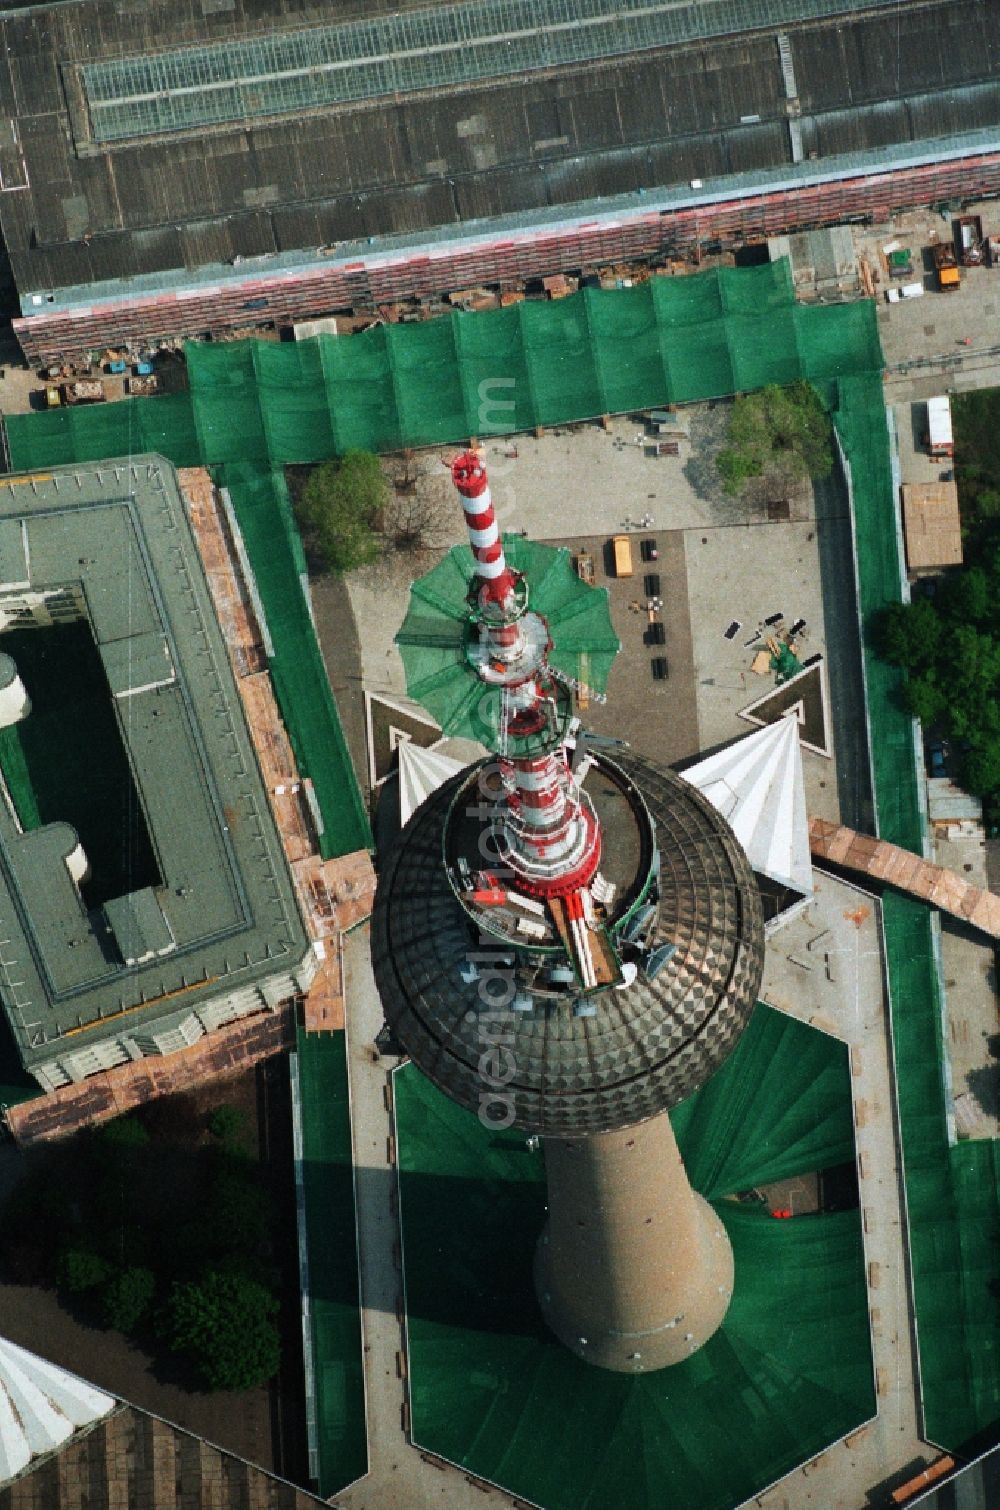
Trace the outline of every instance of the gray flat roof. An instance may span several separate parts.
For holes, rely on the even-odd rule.
[[[804,157],[814,169],[828,157],[1000,126],[1000,6],[965,0],[896,3],[795,0],[644,7],[672,25],[690,13],[684,39],[653,46],[635,19],[597,0],[546,0],[563,14],[563,43],[572,36],[576,11],[587,11],[588,56],[561,45],[548,57],[537,34],[517,42],[536,49],[515,74],[477,74],[473,52],[496,70],[499,49],[520,35],[513,0],[420,7],[330,0],[305,12],[297,0],[275,0],[264,15],[253,0],[234,0],[227,9],[179,0],[123,8],[114,0],[85,0],[0,18],[0,221],[21,297],[216,264],[401,235],[413,237],[629,193],[652,194],[692,180],[758,175],[792,165],[787,86],[776,41],[779,26],[788,36]],[[361,23],[376,36],[387,57],[401,59],[417,21],[429,38],[421,57],[438,60],[396,90],[392,69],[369,63],[364,99],[305,96],[339,61],[322,48]],[[497,46],[474,46],[462,61],[452,35],[466,11],[498,28]],[[191,115],[205,69],[222,68],[213,122]],[[99,88],[119,113],[114,130],[134,133],[97,140],[93,108]],[[164,80],[175,102],[160,120]]]
[[[71,1033],[78,1048],[121,1029],[125,1013],[133,1030],[142,1019],[159,1021],[212,997],[297,968],[309,946],[175,473],[161,457],[141,457],[0,482],[0,537],[15,523],[26,548],[17,569],[26,567],[31,594],[68,589],[83,606],[108,676],[107,697],[112,700],[162,883],[109,901],[105,911],[88,914],[65,863],[78,838],[68,824],[56,823],[22,833],[6,800],[0,800],[0,904],[6,936],[0,964],[0,998],[27,1066],[52,1058],[53,1045]],[[25,596],[25,588],[0,583],[0,599]]]

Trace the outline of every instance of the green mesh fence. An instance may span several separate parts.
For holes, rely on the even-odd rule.
[[[349,339],[321,336],[305,342],[188,343],[186,351],[191,393],[6,418],[11,451],[18,470],[156,449],[178,464],[258,463],[265,467],[314,462],[356,447],[381,452],[399,447],[438,444],[674,402],[687,402],[806,377],[822,387],[839,378],[880,372],[882,359],[871,309],[866,302],[819,308],[795,305],[787,260],[748,270],[720,269],[693,276],[652,279],[628,290],[587,290],[561,301],[532,301],[478,314],[461,314],[422,323],[378,327]]]
[[[29,831],[40,827],[42,822],[38,809],[37,799],[31,780],[17,724],[11,724],[0,729],[0,770],[22,831]]]
[[[374,451],[451,442],[464,438],[703,398],[805,377],[821,384],[849,373],[880,370],[881,357],[871,314],[862,304],[806,309],[795,304],[787,261],[747,270],[720,269],[693,277],[655,278],[629,290],[587,290],[565,300],[523,302],[508,308],[414,324],[383,326],[348,340],[327,336],[303,343],[190,344],[187,352],[199,445],[206,461],[262,459],[307,462],[356,446]]]
[[[302,1133],[301,1164],[308,1277],[308,1310],[316,1453],[316,1474],[321,1495],[328,1498],[368,1470],[353,1180],[353,1164],[345,1034],[307,1034],[298,1032],[296,1066]]]
[[[995,1143],[966,1141],[949,1148],[942,1071],[941,1012],[928,909],[913,900],[887,892],[883,911],[895,1052],[923,1411],[927,1436],[944,1447],[955,1448],[1000,1416],[1000,1353],[995,1345],[997,1292],[1000,1287],[1000,1185]],[[877,608],[900,597],[899,559],[882,385],[872,376],[857,376],[839,382],[836,423],[852,472],[861,612],[866,621]],[[883,837],[920,853],[922,837],[911,723],[895,695],[901,674],[865,650],[878,826]]]
[[[722,1329],[688,1362],[643,1378],[613,1374],[587,1366],[554,1340],[538,1317],[530,1274],[534,1246],[544,1221],[543,1166],[518,1135],[489,1132],[410,1067],[395,1076],[414,1439],[547,1510],[602,1510],[610,1504],[636,1510],[726,1510],[875,1413],[863,1254],[857,1210],[774,1221],[766,1214],[722,1199],[717,1206],[733,1242],[736,1270],[734,1298]],[[715,1078],[674,1116],[680,1144],[695,1185],[714,1195],[784,1173],[803,1173],[853,1156],[849,1071],[843,1045],[768,1008],[759,1006],[719,1085]],[[737,1087],[739,1104],[720,1133],[716,1115]]]
[[[372,841],[366,811],[353,771],[337,709],[315,635],[303,586],[306,565],[282,471],[263,471],[252,465],[227,464],[220,471],[220,480],[229,492],[250,559],[274,648],[268,667],[300,771],[311,779],[323,824],[319,847],[326,858],[369,847]]]
[[[700,1091],[673,1111],[670,1118],[685,1154],[689,1177],[699,1191],[712,1198],[790,1177],[802,1171],[830,1168],[853,1159],[854,1146],[850,1098],[844,1095],[847,1047],[774,1010],[758,1006],[734,1053]],[[761,1086],[784,1087],[780,1097],[762,1094]]]

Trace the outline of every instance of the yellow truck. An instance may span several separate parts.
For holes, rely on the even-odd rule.
[[[634,573],[631,542],[627,535],[617,535],[612,538],[612,543],[615,574],[617,578],[630,578]]]
[[[960,286],[961,278],[957,260],[953,246],[948,243],[936,243],[931,248],[933,261],[937,276],[939,288],[943,291],[956,289]]]

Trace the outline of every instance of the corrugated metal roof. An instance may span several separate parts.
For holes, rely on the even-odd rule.
[[[0,173],[13,192],[0,193],[0,220],[21,295],[268,252],[409,234],[432,241],[482,219],[546,221],[555,206],[617,199],[624,191],[665,201],[696,178],[791,175],[791,145],[784,80],[774,31],[745,29],[779,24],[774,3],[707,0],[661,13],[690,13],[700,24],[726,15],[745,32],[660,49],[557,66],[549,72],[491,79],[465,78],[446,90],[225,123],[199,133],[104,147],[91,141],[76,68],[218,44],[254,47],[303,25],[294,0],[279,0],[264,19],[242,0],[223,18],[173,0],[124,11],[111,0],[86,1],[0,19],[0,108],[14,121],[9,141],[0,131]],[[793,58],[804,152],[823,158],[945,136],[971,123],[989,132],[1000,124],[1000,8],[966,0],[935,0],[920,6],[781,0]],[[358,16],[361,6],[330,0],[315,14],[333,27]],[[424,7],[444,24],[460,7]],[[368,20],[390,6],[364,7]]]

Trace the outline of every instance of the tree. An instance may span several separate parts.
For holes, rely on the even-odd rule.
[[[57,1258],[55,1271],[57,1288],[72,1294],[80,1294],[101,1284],[112,1274],[112,1266],[103,1256],[91,1250],[75,1246],[63,1250]]]
[[[347,452],[338,462],[323,463],[313,470],[298,500],[296,512],[308,540],[331,570],[342,573],[373,562],[380,552],[376,529],[387,503],[388,491],[378,458],[369,452],[355,450]]]
[[[153,1273],[147,1268],[140,1266],[130,1266],[113,1276],[104,1287],[101,1294],[101,1305],[104,1321],[109,1328],[125,1333],[131,1333],[149,1309],[155,1292],[156,1283]]]
[[[968,623],[978,626],[990,623],[997,616],[996,588],[986,571],[981,566],[971,566],[946,578],[942,584],[938,593],[939,611],[959,624]]]
[[[889,604],[874,616],[872,624],[872,636],[878,654],[889,663],[910,671],[917,671],[931,666],[935,661],[941,641],[943,628],[940,616],[932,604],[922,596],[909,604],[897,603]]]
[[[937,723],[944,715],[947,707],[947,699],[937,680],[936,673],[932,670],[921,675],[912,677],[905,687],[904,700],[909,711],[927,729]]]
[[[268,1244],[273,1221],[272,1200],[268,1189],[260,1183],[256,1169],[249,1161],[241,1159],[238,1151],[220,1150],[207,1188],[205,1208],[198,1223],[204,1250],[217,1257],[243,1251],[256,1251]]]
[[[432,550],[443,546],[448,540],[454,521],[454,509],[450,501],[426,492],[413,492],[399,495],[387,515],[382,534],[386,548],[398,551]]]
[[[724,492],[738,494],[749,478],[761,477],[784,492],[796,482],[827,477],[832,470],[833,458],[830,442],[830,421],[814,388],[808,382],[797,382],[785,388],[770,385],[753,394],[736,398],[730,421],[726,447],[717,456],[717,467],[723,479]]]
[[[247,1129],[247,1119],[243,1109],[231,1104],[222,1104],[211,1111],[207,1120],[208,1131],[223,1143],[238,1141]]]
[[[137,1118],[130,1114],[113,1119],[102,1126],[94,1133],[95,1140],[103,1150],[121,1150],[127,1152],[146,1147],[150,1144],[150,1133]]]
[[[975,746],[965,754],[962,764],[962,786],[973,795],[983,797],[1000,788],[1000,739],[994,737],[977,742]]]
[[[168,1305],[165,1332],[171,1349],[186,1354],[209,1389],[238,1390],[254,1387],[272,1377],[280,1364],[280,1339],[271,1319],[279,1307],[276,1299],[266,1288],[238,1274],[213,1272],[187,1284],[175,1284]]]
[[[1000,490],[994,489],[984,489],[978,493],[975,499],[975,511],[978,518],[984,521],[991,521],[1000,517]]]

